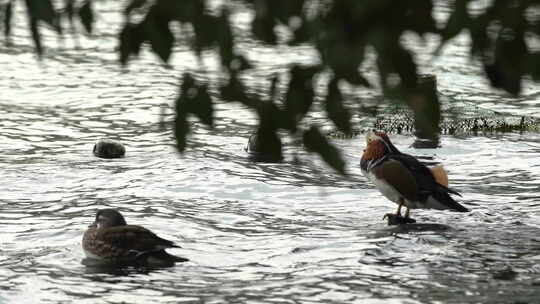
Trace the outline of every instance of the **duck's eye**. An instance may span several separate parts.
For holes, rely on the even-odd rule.
[[[102,226],[107,223],[108,219],[100,215],[100,216],[97,217],[96,222],[98,226]]]

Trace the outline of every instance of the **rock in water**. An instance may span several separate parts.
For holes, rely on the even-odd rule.
[[[100,139],[94,146],[93,150],[93,154],[98,157],[110,159],[115,158],[121,158],[125,156],[125,147],[120,143],[112,140],[106,139]]]

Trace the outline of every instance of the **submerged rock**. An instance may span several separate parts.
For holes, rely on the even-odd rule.
[[[417,222],[413,219],[408,217],[403,217],[403,216],[390,213],[388,213],[382,218],[387,220],[389,226],[396,225],[412,224]]]
[[[125,147],[119,142],[107,139],[100,139],[94,146],[93,150],[93,154],[98,157],[110,159],[115,158],[121,158],[125,156]]]

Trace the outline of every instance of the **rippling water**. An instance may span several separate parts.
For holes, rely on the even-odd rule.
[[[148,52],[125,72],[117,65],[115,52],[119,5],[114,1],[97,3],[102,21],[95,38],[81,38],[81,49],[75,50],[69,37],[60,47],[53,33],[46,32],[47,55],[43,62],[35,61],[23,18],[18,19],[12,48],[0,46],[0,63],[5,71],[0,77],[0,158],[2,177],[0,197],[0,303],[65,302],[92,303],[148,302],[224,303],[538,303],[540,296],[540,162],[540,135],[536,133],[510,133],[481,136],[442,136],[442,148],[417,150],[411,147],[414,138],[403,134],[391,137],[402,151],[446,164],[452,186],[464,195],[460,201],[473,211],[466,214],[435,211],[415,211],[413,215],[421,224],[407,228],[387,227],[381,216],[395,209],[361,174],[358,165],[363,143],[361,138],[334,140],[349,162],[349,177],[335,175],[314,155],[307,154],[292,139],[288,141],[284,164],[261,164],[249,162],[243,149],[256,123],[254,114],[237,104],[217,101],[217,127],[211,131],[194,122],[189,151],[181,156],[175,150],[170,124],[173,118],[172,107],[182,72],[189,69],[202,79],[216,77],[215,57],[207,56],[203,72],[185,46],[178,46],[172,69],[166,69]],[[102,269],[82,266],[81,236],[98,208],[119,208],[130,223],[143,225],[183,246],[171,251],[192,261],[166,269]],[[489,88],[480,73],[480,67],[469,62],[466,51],[467,39],[462,37],[447,47],[440,58],[431,61],[428,49],[436,42],[413,42],[410,47],[420,50],[419,60],[423,71],[438,74],[441,97],[445,102],[462,101],[510,114],[540,116],[538,105],[539,86],[526,82],[523,96],[515,100]],[[273,56],[277,50],[253,46],[247,55],[261,68],[244,79],[264,94],[270,73],[283,70],[289,59]],[[105,160],[92,157],[92,145],[100,138],[111,138],[127,144],[126,159]],[[294,48],[295,60],[311,62],[313,52],[307,47]],[[363,90],[354,97],[373,103],[379,93]],[[354,118],[359,127],[369,127],[373,120],[358,112]],[[238,27],[250,17],[246,12],[237,12]],[[324,119],[315,115],[310,119],[324,125]],[[445,7],[438,7],[438,13],[444,15]]]

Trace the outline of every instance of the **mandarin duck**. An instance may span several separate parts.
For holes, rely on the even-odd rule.
[[[393,145],[386,133],[373,130],[366,135],[366,147],[361,159],[361,171],[379,190],[385,197],[398,205],[396,214],[387,214],[389,224],[413,223],[417,221],[410,218],[410,209],[428,209],[451,210],[461,212],[468,212],[467,208],[456,202],[449,194],[461,195],[448,187],[448,179],[445,170],[440,166],[429,168],[412,156],[401,152]],[[401,214],[402,207],[406,208],[404,218]]]
[[[90,226],[84,234],[82,242],[83,249],[87,257],[92,260],[106,263],[135,264],[168,265],[172,265],[176,262],[184,262],[189,260],[184,258],[175,256],[167,253],[164,249],[171,248],[181,248],[170,241],[159,237],[149,230],[143,227],[135,225],[127,225],[125,219],[117,210],[111,209],[102,209],[97,212],[94,223]]]

